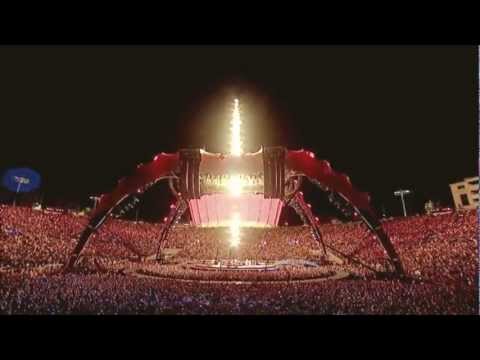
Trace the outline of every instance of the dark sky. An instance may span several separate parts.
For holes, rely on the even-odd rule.
[[[10,167],[30,166],[42,174],[45,200],[65,199],[84,203],[88,195],[109,191],[119,178],[129,174],[138,163],[149,161],[156,152],[173,152],[182,147],[206,146],[209,151],[225,151],[230,102],[237,95],[241,102],[248,150],[255,151],[262,145],[285,145],[292,149],[304,148],[313,150],[319,158],[328,159],[334,169],[347,173],[358,188],[371,193],[377,206],[385,205],[392,214],[400,211],[400,203],[391,195],[394,189],[409,188],[415,192],[410,205],[417,208],[427,199],[440,200],[447,204],[451,202],[448,184],[477,174],[477,51],[475,47],[421,46],[406,47],[276,46],[224,46],[76,47],[0,47],[0,173]],[[161,195],[158,201],[167,202]]]

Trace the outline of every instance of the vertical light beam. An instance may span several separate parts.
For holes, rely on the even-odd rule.
[[[240,222],[240,218],[238,213],[234,213],[232,218],[230,222],[230,246],[232,247],[236,247],[239,245],[240,241],[240,226],[241,226]]]

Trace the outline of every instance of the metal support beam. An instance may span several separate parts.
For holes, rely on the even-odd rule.
[[[388,256],[389,260],[393,267],[396,274],[401,277],[405,276],[404,270],[400,259],[388,236],[381,225],[380,221],[372,215],[357,208],[347,199],[339,193],[331,192],[328,197],[332,205],[347,216],[351,217],[353,213],[357,213],[360,217],[362,221],[367,227],[376,237]]]
[[[162,247],[166,241],[171,230],[176,223],[177,223],[188,208],[188,205],[186,201],[180,198],[175,204],[171,206],[170,210],[161,233],[156,253],[156,260],[161,260],[161,253]]]
[[[321,233],[314,215],[313,214],[310,207],[305,203],[303,196],[300,192],[297,192],[292,199],[290,204],[301,218],[306,223],[311,227],[314,238],[321,246],[324,256],[328,256],[324,242],[323,237]]]

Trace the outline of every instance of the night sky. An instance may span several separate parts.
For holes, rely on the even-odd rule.
[[[138,163],[150,161],[157,152],[174,152],[182,147],[205,147],[210,151],[226,151],[231,102],[235,96],[240,98],[247,151],[257,151],[261,145],[284,145],[291,149],[312,149],[318,158],[329,160],[334,169],[348,174],[356,187],[371,194],[378,209],[385,205],[388,214],[400,214],[401,206],[393,191],[400,188],[409,188],[415,192],[409,200],[410,210],[420,210],[427,198],[453,205],[448,184],[478,174],[477,81],[478,83],[477,47],[380,46],[372,47],[302,46],[236,46],[60,47],[0,47],[0,173],[11,167],[27,166],[39,171],[43,180],[41,192],[47,205],[61,201],[88,205],[88,196],[110,191],[119,178],[130,174]],[[170,196],[164,189],[153,192],[143,205],[146,213],[167,208]],[[321,199],[308,187],[306,193],[318,207],[322,207]],[[2,189],[2,201],[11,200],[11,195]]]

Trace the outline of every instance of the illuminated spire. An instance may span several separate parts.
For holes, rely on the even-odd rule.
[[[230,151],[231,155],[235,156],[239,156],[243,154],[243,146],[241,138],[241,120],[239,106],[239,100],[236,98],[234,101],[234,107],[232,115],[230,131]]]

